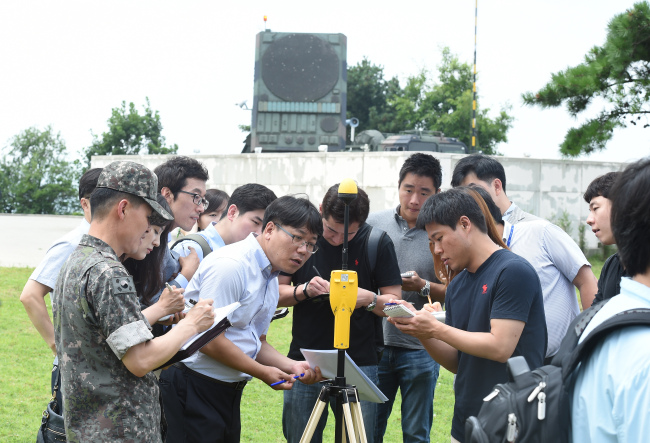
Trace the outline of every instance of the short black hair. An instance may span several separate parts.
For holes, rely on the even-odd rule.
[[[496,225],[500,224],[504,224],[502,215],[501,211],[498,207],[494,202],[490,194],[482,187],[478,185],[474,184],[469,184],[467,187],[477,192],[485,202],[488,209]]]
[[[220,207],[227,202],[230,197],[226,192],[218,189],[211,188],[206,190],[205,198],[208,202],[208,206],[204,213],[208,213],[216,211]]]
[[[623,265],[630,276],[646,273],[650,267],[650,158],[649,156],[627,166],[611,188],[611,225],[618,249],[619,256]]]
[[[462,216],[467,216],[473,224],[483,233],[487,233],[486,221],[480,207],[473,197],[461,189],[451,189],[446,191],[430,196],[425,202],[421,209],[416,222],[416,227],[420,229],[425,229],[428,224],[434,223],[450,227],[451,229],[455,230],[459,221]]]
[[[498,178],[501,182],[504,193],[506,192],[506,180],[505,171],[502,165],[498,161],[491,157],[481,154],[472,154],[461,159],[456,165],[453,171],[451,185],[454,187],[460,186],[465,177],[472,172],[481,180],[489,183]]]
[[[89,198],[92,193],[95,189],[97,185],[98,179],[102,171],[102,168],[92,168],[85,172],[80,179],[79,184],[79,201],[83,198]]]
[[[400,171],[398,185],[399,186],[409,172],[419,176],[431,178],[435,188],[433,191],[437,191],[441,186],[442,182],[442,169],[439,160],[432,155],[423,153],[414,153],[406,159]]]
[[[329,188],[322,201],[322,216],[324,220],[331,217],[336,223],[344,223],[345,204],[343,200],[338,197],[339,182]],[[369,212],[369,199],[367,193],[359,187],[357,196],[349,205],[349,222],[363,224],[367,219]]]
[[[109,188],[105,188],[96,188],[92,193],[90,197],[91,213],[91,220],[104,218],[111,208],[118,202],[123,199],[125,199],[134,206],[138,208],[141,204],[145,204],[145,200],[142,198],[132,194],[114,190]]]
[[[614,183],[621,174],[620,170],[615,172],[610,172],[600,176],[593,180],[588,186],[583,196],[583,197],[587,204],[590,204],[591,200],[596,197],[601,196],[609,199],[610,191]]]
[[[163,187],[168,187],[176,199],[179,190],[181,190],[187,183],[187,179],[193,178],[202,181],[207,181],[209,177],[208,171],[202,163],[195,159],[184,156],[176,156],[156,167],[154,171],[158,178],[158,192],[161,192]]]
[[[250,211],[259,210],[265,210],[271,203],[277,199],[276,194],[270,189],[263,185],[255,183],[249,183],[236,188],[229,199],[226,208],[222,214],[221,218],[226,216],[228,209],[232,204],[236,205],[240,216]]]
[[[263,221],[263,231],[270,222],[284,226],[289,226],[296,229],[305,228],[315,235],[322,236],[323,229],[320,215],[317,208],[306,197],[291,195],[286,195],[276,199],[266,208]]]

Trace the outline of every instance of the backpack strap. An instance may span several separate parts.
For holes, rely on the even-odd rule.
[[[374,274],[377,261],[378,249],[382,239],[386,232],[378,228],[374,227],[370,225],[371,230],[368,237],[367,244],[367,253],[368,263],[371,273],[371,278],[373,287],[376,291],[378,288],[376,282],[374,278]]]
[[[212,250],[209,244],[205,238],[199,234],[195,233],[193,234],[189,234],[177,240],[171,245],[170,249],[172,249],[178,244],[184,241],[189,240],[193,241],[199,244],[203,253],[203,258],[204,258],[213,251]]]
[[[579,363],[587,357],[595,347],[599,343],[609,334],[621,328],[629,326],[650,326],[650,309],[631,309],[615,315],[602,323],[591,331],[585,339],[576,348],[569,357],[563,360],[562,365],[562,373],[564,379],[572,373]]]
[[[593,317],[610,299],[607,299],[602,301],[595,303],[590,307],[586,309],[575,317],[570,324],[557,352],[553,357],[551,364],[560,367],[563,365],[563,361],[571,355],[577,346],[580,336]]]
[[[381,239],[385,233],[385,231],[375,227],[370,226],[371,230],[368,238],[367,245],[368,262],[370,267],[371,271],[374,272],[377,260],[378,250]]]

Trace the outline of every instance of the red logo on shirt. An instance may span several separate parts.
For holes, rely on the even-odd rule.
[[[359,263],[358,259],[355,259],[355,266],[357,266],[358,268]]]
[[[483,291],[482,294],[486,294],[488,288],[486,284],[485,283],[482,287]]]

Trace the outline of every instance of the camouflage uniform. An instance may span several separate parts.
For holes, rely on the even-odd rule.
[[[132,374],[120,360],[130,347],[152,339],[151,326],[141,313],[132,278],[123,267],[112,249],[105,242],[86,234],[63,268],[56,285],[57,298],[53,309],[56,345],[61,367],[66,433],[69,442],[125,441],[144,442],[161,442],[161,412],[157,382],[152,372],[141,378]]]
[[[152,339],[151,327],[141,312],[132,278],[120,262],[113,249],[105,241],[84,234],[78,246],[61,270],[54,291],[58,295],[53,305],[55,339],[61,371],[66,435],[69,442],[93,442],[105,441],[136,442],[162,442],[161,410],[157,382],[152,372],[141,378],[131,373],[121,360],[129,348]],[[156,197],[157,177],[146,168],[133,162],[113,162],[104,169],[96,186],[133,194],[143,198],[164,217],[171,217],[163,208],[150,202]]]

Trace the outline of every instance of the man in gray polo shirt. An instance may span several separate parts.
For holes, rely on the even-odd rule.
[[[421,207],[429,196],[439,192],[442,178],[441,166],[438,160],[429,154],[416,153],[407,158],[400,171],[398,184],[399,192],[399,205],[395,208],[370,214],[367,221],[371,225],[387,232],[393,242],[401,272],[413,272],[412,276],[403,278],[402,297],[419,309],[430,300],[444,302],[445,287],[437,281],[426,231],[414,228]],[[377,406],[377,425],[375,429],[375,442],[382,441],[398,388],[400,386],[402,398],[402,429],[404,442],[429,442],[433,413],[433,399],[440,365],[433,360],[418,339],[403,333],[390,323],[384,320],[383,325],[385,348],[379,367],[379,388],[388,398],[387,402]]]

